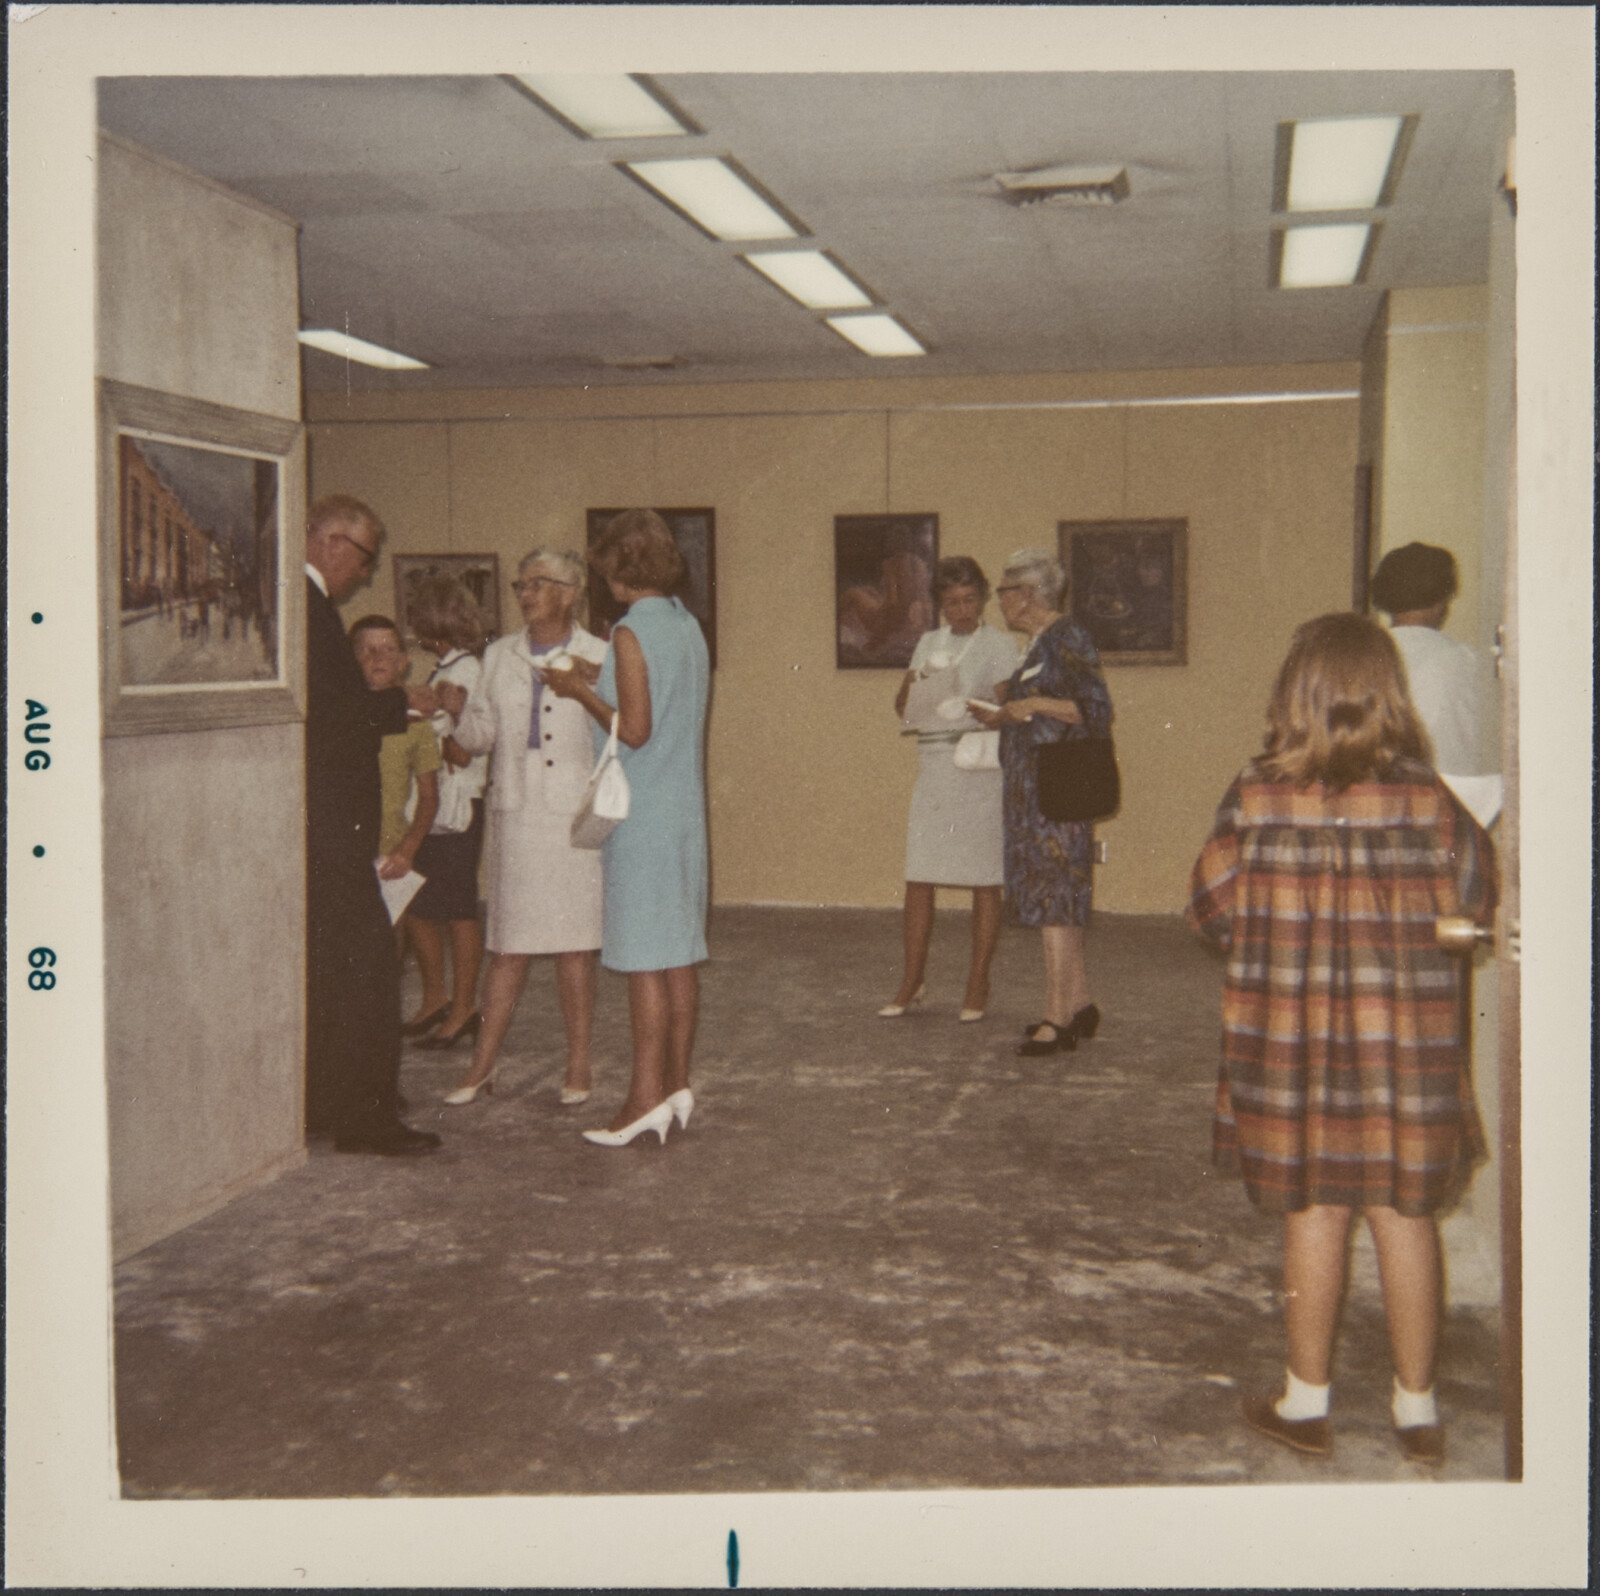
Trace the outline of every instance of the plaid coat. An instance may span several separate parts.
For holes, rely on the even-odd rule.
[[[1268,780],[1251,765],[1230,786],[1192,875],[1187,923],[1229,951],[1223,994],[1223,1041],[1213,1129],[1214,1161],[1243,1175],[1251,1201],[1270,1211],[1297,1211],[1311,1205],[1388,1206],[1409,1217],[1433,1213],[1446,1204],[1485,1149],[1460,1030],[1458,960],[1435,946],[1435,919],[1462,913],[1489,924],[1497,900],[1492,843],[1429,767],[1401,760],[1387,781],[1353,785],[1342,793]]]

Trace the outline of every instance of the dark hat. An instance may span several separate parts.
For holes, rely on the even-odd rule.
[[[1371,580],[1371,599],[1377,608],[1391,615],[1429,608],[1454,596],[1457,590],[1456,562],[1449,549],[1413,542],[1390,551],[1380,562]]]

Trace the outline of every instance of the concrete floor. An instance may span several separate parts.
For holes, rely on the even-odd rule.
[[[602,976],[595,1098],[577,1110],[558,1107],[561,1043],[549,960],[536,963],[495,1096],[459,1110],[437,1104],[468,1060],[412,1051],[402,1080],[415,1123],[443,1131],[443,1152],[413,1161],[340,1156],[318,1142],[308,1164],[120,1265],[116,1273],[117,1414],[124,1495],[187,1498],[712,1492],[1424,1479],[1393,1446],[1381,1301],[1359,1270],[1349,1297],[1336,1372],[1334,1456],[1306,1460],[1244,1430],[1236,1415],[1241,1390],[1277,1388],[1282,1362],[1278,1222],[1254,1214],[1239,1186],[1212,1175],[1208,1161],[1221,965],[1172,919],[1102,917],[1090,933],[1091,974],[1105,1024],[1077,1054],[1023,1061],[1012,1045],[1039,1005],[1038,937],[1006,929],[987,1021],[958,1026],[967,917],[940,913],[927,1007],[898,1022],[873,1018],[898,979],[898,915],[882,911],[725,909],[713,915],[690,1131],[612,1151],[584,1143],[578,1129],[607,1122],[626,1085],[627,1019],[624,982]],[[1502,1473],[1494,1313],[1456,1308],[1446,1318],[1438,1385],[1451,1451],[1440,1479],[1494,1479]]]

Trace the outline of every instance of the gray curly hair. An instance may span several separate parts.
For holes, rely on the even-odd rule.
[[[581,589],[586,585],[587,566],[582,557],[574,551],[541,546],[532,550],[521,559],[518,566],[519,579],[531,566],[540,566],[561,580]]]
[[[1029,588],[1049,607],[1056,608],[1064,601],[1067,583],[1066,573],[1058,558],[1048,548],[1021,549],[1011,555],[1002,574],[1001,585]]]

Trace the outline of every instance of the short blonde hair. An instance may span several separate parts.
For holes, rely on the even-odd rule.
[[[485,645],[485,630],[479,606],[469,590],[456,578],[443,574],[433,574],[420,579],[410,597],[408,618],[414,635],[420,640],[445,642],[454,648],[476,653]]]
[[[1301,787],[1319,781],[1337,789],[1388,774],[1397,758],[1430,759],[1426,734],[1410,700],[1403,663],[1389,633],[1373,619],[1351,612],[1336,612],[1308,621],[1298,628],[1281,667],[1268,708],[1268,732],[1258,766],[1270,779],[1286,779]]]

